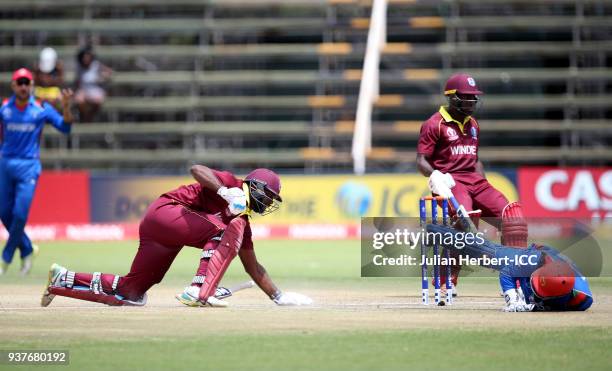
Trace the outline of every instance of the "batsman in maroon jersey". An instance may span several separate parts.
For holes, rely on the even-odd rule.
[[[139,227],[139,247],[128,274],[122,276],[97,272],[93,273],[77,273],[55,264],[50,268],[48,285],[41,300],[41,306],[48,306],[56,294],[111,305],[144,305],[146,301],[146,292],[154,285],[161,281],[183,246],[195,247],[203,250],[194,282],[197,292],[184,303],[193,306],[227,306],[215,297],[217,286],[234,257],[238,254],[246,271],[263,291],[279,305],[293,305],[310,304],[310,299],[300,294],[280,292],[254,254],[249,214],[253,212],[264,215],[274,212],[282,201],[280,194],[281,186],[279,177],[273,171],[266,169],[257,169],[248,174],[243,181],[229,172],[217,171],[201,165],[191,167],[191,173],[197,183],[183,186],[162,195],[150,205]]]
[[[527,227],[520,204],[516,202],[509,203],[507,198],[487,181],[483,165],[478,156],[480,128],[476,119],[472,116],[480,106],[480,97],[483,93],[478,88],[474,79],[469,75],[461,73],[450,77],[446,83],[444,94],[448,100],[448,105],[440,107],[421,127],[417,151],[417,167],[424,176],[430,177],[435,172],[440,172],[444,177],[446,185],[451,188],[456,200],[469,211],[476,225],[479,217],[481,216],[501,231],[502,244],[512,246],[527,247]],[[456,285],[460,265],[452,269],[452,281]]]

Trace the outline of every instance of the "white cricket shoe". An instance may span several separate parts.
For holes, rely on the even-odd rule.
[[[0,275],[2,275],[6,273],[8,269],[9,265],[10,264],[3,261],[2,260],[2,264],[0,266]]]
[[[55,263],[51,267],[48,273],[48,280],[43,293],[41,300],[41,307],[47,307],[51,303],[55,296],[55,295],[50,293],[48,289],[53,286],[57,287],[61,287],[61,281],[67,272],[67,269]]]
[[[187,286],[181,294],[177,294],[175,297],[181,304],[192,307],[226,307],[230,304],[220,300],[213,296],[209,297],[206,303],[203,303],[198,299],[200,288],[196,286]]]
[[[452,293],[452,297],[455,298],[458,296],[456,287],[454,285],[452,286],[451,287]],[[447,290],[445,286],[442,286],[441,289],[441,297],[444,298],[445,298],[447,294]]]
[[[127,305],[136,306],[144,306],[147,302],[148,298],[146,292],[140,299],[135,301],[124,299],[122,299],[123,301],[127,303]]]
[[[31,271],[33,263],[33,259],[37,256],[40,250],[39,246],[34,244],[32,246],[33,250],[31,254],[22,259],[21,269],[20,272],[22,276],[26,276]]]

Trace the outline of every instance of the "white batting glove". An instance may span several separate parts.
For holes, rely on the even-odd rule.
[[[456,184],[451,174],[449,173],[442,173],[445,178],[446,185],[450,188],[452,189]]]
[[[277,305],[282,306],[295,306],[310,305],[313,303],[312,299],[304,295],[298,293],[291,292],[281,293],[276,297],[272,299]]]
[[[506,304],[502,309],[503,312],[531,312],[534,308],[534,304],[527,304],[521,297],[516,289],[510,289],[504,292],[504,297]]]
[[[448,198],[452,196],[451,188],[455,186],[455,182],[451,175],[447,173],[445,174],[435,169],[429,177],[428,185],[431,192],[440,196]]]
[[[217,194],[227,201],[229,210],[232,215],[237,215],[243,213],[246,209],[247,198],[246,195],[242,189],[236,187],[230,188],[225,187],[221,187],[217,192]]]

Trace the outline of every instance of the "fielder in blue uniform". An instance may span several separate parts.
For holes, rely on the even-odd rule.
[[[500,272],[499,278],[506,305],[503,310],[507,312],[552,311],[586,311],[593,303],[593,297],[587,280],[571,260],[552,247],[534,244],[530,245],[527,249],[507,246],[484,240],[483,243],[466,244],[461,250],[452,245],[445,246],[476,259],[484,257],[497,260],[495,264],[480,264],[485,267],[494,269]],[[426,227],[428,232],[457,234],[461,232],[447,226],[430,224]],[[520,291],[517,287],[516,281],[520,282]]]
[[[62,91],[63,117],[51,105],[37,101],[32,94],[34,82],[31,72],[23,67],[13,72],[11,86],[14,94],[0,105],[0,219],[9,233],[9,237],[3,250],[0,275],[7,271],[15,252],[19,248],[22,261],[21,274],[28,274],[32,265],[33,245],[24,230],[41,168],[39,157],[40,138],[45,124],[49,123],[62,133],[69,135],[73,118],[70,111],[72,92],[69,88]]]

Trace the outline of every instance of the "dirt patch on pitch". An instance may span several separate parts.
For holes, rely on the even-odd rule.
[[[462,296],[450,307],[422,307],[419,295],[409,296],[406,292],[418,292],[416,286],[412,291],[390,287],[378,287],[374,290],[348,290],[344,288],[302,290],[314,299],[315,305],[308,307],[278,307],[256,288],[240,292],[227,300],[232,304],[229,308],[191,308],[182,306],[174,298],[177,289],[161,286],[150,291],[147,307],[111,307],[59,297],[47,308],[39,308],[40,287],[15,285],[5,285],[0,296],[0,340],[24,340],[69,337],[89,338],[110,337],[114,339],[196,336],[224,333],[260,333],[391,330],[453,328],[470,329],[494,329],[512,330],[524,328],[559,328],[580,326],[606,328],[612,327],[612,293],[606,291],[596,296],[596,304],[587,313],[501,313],[502,298],[476,285],[472,290],[468,285],[462,287]]]

